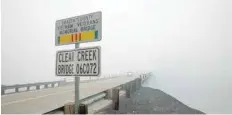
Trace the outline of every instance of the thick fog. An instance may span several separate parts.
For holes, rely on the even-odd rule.
[[[142,0],[138,1],[134,0],[129,1],[121,0],[112,1],[108,0],[19,0],[2,0],[2,45],[2,57],[2,84],[18,84],[43,81],[51,81],[63,78],[55,76],[55,55],[57,50],[69,49],[73,49],[75,45],[55,46],[55,21],[61,19],[97,11],[102,11],[103,32],[101,41],[94,43],[83,43],[79,47],[95,46],[100,45],[102,50],[102,75],[114,74],[129,71],[152,71],[156,77],[150,84],[151,87],[160,89],[170,94],[186,104],[190,106],[208,113],[232,113],[232,38],[232,0]]]

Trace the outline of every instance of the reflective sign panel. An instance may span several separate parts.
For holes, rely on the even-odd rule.
[[[101,52],[100,46],[96,47],[80,48],[77,49],[71,50],[58,51],[56,54],[56,75],[59,76],[99,76],[100,72],[100,58],[101,60],[100,54],[100,50]]]
[[[61,45],[79,43],[96,41],[100,41],[102,36],[102,13],[100,12],[95,12],[93,13],[87,14],[79,16],[69,18],[56,21],[55,38],[55,44],[56,46]]]

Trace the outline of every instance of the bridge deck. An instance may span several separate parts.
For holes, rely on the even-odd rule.
[[[28,92],[24,92],[6,95],[1,96],[2,105],[1,103],[2,114],[8,114],[6,113],[15,114],[40,114],[45,113],[60,107],[64,106],[65,103],[72,101],[74,101],[74,85],[67,85],[69,86],[58,87],[46,89],[30,91]],[[89,96],[97,93],[114,87],[125,83],[130,81],[134,79],[134,77],[118,77],[116,78],[108,79],[99,81],[95,81],[86,83],[80,83],[80,98],[82,99]]]

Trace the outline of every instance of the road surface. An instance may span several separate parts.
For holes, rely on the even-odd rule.
[[[66,86],[51,88],[26,92],[17,93],[13,94],[5,95],[1,96],[1,106],[2,114],[40,114],[45,113],[58,108],[64,106],[65,103],[74,101],[74,85],[69,85],[67,86]],[[96,81],[85,83],[81,83],[80,86],[80,99],[84,99],[83,98],[97,93],[106,90],[120,85],[135,79],[135,77],[129,77],[124,76],[120,77],[115,78]]]

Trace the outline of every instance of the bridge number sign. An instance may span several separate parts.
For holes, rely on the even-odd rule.
[[[101,49],[100,46],[98,46],[96,47],[80,48],[72,50],[68,50],[58,51],[56,54],[56,75],[59,76],[99,76],[100,72],[100,53]]]

